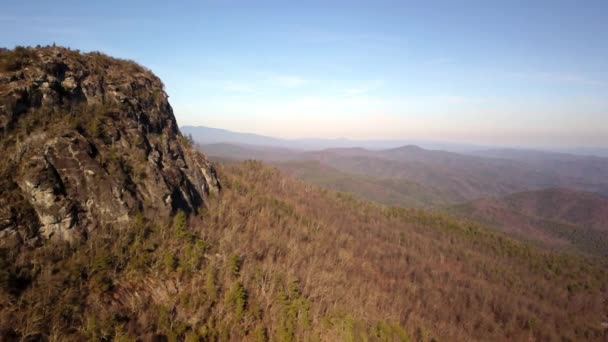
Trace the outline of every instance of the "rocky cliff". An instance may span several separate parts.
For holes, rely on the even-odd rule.
[[[209,194],[220,190],[214,170],[205,157],[195,151],[180,133],[161,80],[148,70],[131,61],[115,59],[99,53],[83,53],[59,47],[42,47],[0,51],[0,186],[0,244],[19,243],[43,238],[78,239],[102,225],[120,226],[129,223],[129,218],[140,213],[151,219],[167,217],[178,210],[193,212],[202,207]]]

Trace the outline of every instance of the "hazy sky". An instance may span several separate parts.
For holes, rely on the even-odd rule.
[[[163,79],[180,125],[202,125],[286,137],[404,138],[517,145],[608,146],[608,1],[469,1],[424,2],[425,6],[406,1],[230,1],[226,0],[181,2],[127,1],[23,1],[3,0],[0,4],[0,45],[6,46],[56,43],[87,51],[98,50],[120,57],[133,59],[150,68]]]

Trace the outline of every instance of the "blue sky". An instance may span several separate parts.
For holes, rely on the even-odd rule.
[[[98,50],[120,57],[133,59],[150,68],[163,79],[180,125],[202,125],[290,138],[298,137],[401,138],[511,145],[548,146],[608,146],[608,1],[449,1],[443,2],[373,1],[198,1],[174,3],[147,1],[26,1],[3,0],[0,6],[0,45],[6,46],[56,43],[87,51]]]

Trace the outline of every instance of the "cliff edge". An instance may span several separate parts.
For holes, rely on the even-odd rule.
[[[0,244],[20,243],[41,238],[78,239],[101,225],[127,225],[131,216],[142,214],[150,219],[167,217],[178,210],[193,213],[203,206],[208,196],[220,188],[215,171],[206,158],[191,147],[191,142],[181,135],[161,80],[150,71],[134,62],[112,58],[100,53],[84,53],[60,47],[19,48],[0,51],[0,175]]]

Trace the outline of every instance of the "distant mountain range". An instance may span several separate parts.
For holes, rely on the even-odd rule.
[[[313,177],[306,172],[317,174],[322,170],[331,170],[332,178],[337,181],[335,171],[339,171],[343,178],[363,177],[368,181],[381,181],[384,185],[396,181],[406,181],[410,184],[418,184],[417,193],[428,199],[426,206],[441,205],[447,203],[460,203],[484,197],[506,196],[512,193],[558,187],[599,193],[608,196],[608,158],[581,156],[566,154],[535,152],[532,158],[530,152],[510,153],[508,158],[505,151],[501,157],[462,154],[436,150],[429,150],[410,145],[397,148],[381,150],[370,150],[362,148],[335,148],[316,151],[302,151],[283,148],[226,144],[201,145],[202,150],[211,157],[236,160],[255,159],[272,162],[304,179],[317,179],[321,184],[320,177]],[[355,185],[349,192],[357,193],[362,190]],[[377,200],[386,204],[400,204],[393,201]],[[302,167],[298,172],[294,172],[294,164]],[[500,151],[489,151],[488,154],[498,155]],[[303,161],[313,161],[320,165],[310,164]],[[324,186],[333,187],[325,181]],[[410,193],[405,193],[406,197],[412,197]],[[391,192],[395,190],[391,184]]]
[[[359,147],[373,150],[388,149],[408,145],[416,145],[428,149],[440,150],[470,154],[484,153],[489,151],[518,152],[534,152],[549,153],[553,152],[567,154],[596,156],[601,157],[608,157],[608,148],[595,147],[584,147],[543,149],[536,151],[525,149],[513,149],[479,144],[411,139],[385,139],[367,140],[342,138],[328,139],[317,138],[285,139],[250,133],[242,133],[219,128],[214,128],[203,126],[181,126],[181,132],[185,135],[190,135],[201,144],[208,144],[225,143],[241,145],[254,145],[258,146],[286,148],[300,150],[318,150],[330,148],[340,148]]]
[[[608,228],[608,158],[542,151],[509,149],[491,149],[459,153],[427,149],[412,145],[377,150],[358,147],[330,148],[319,150],[306,150],[275,146],[250,145],[231,143],[216,143],[199,146],[210,158],[223,161],[255,159],[271,163],[288,174],[307,182],[332,190],[349,193],[362,198],[390,206],[428,208],[443,211],[493,227],[524,240],[539,242],[552,248],[575,250],[602,255],[608,248],[608,240],[604,237]]]
[[[461,152],[474,151],[487,148],[486,146],[471,144],[401,139],[371,140],[359,140],[342,138],[330,139],[314,138],[292,139],[284,139],[249,133],[243,133],[231,131],[223,129],[200,126],[182,126],[180,129],[183,134],[192,136],[194,140],[201,144],[208,144],[225,143],[241,145],[287,148],[298,150],[316,150],[330,148],[346,148],[355,146],[374,150],[392,148],[405,145],[414,144],[429,148]]]

